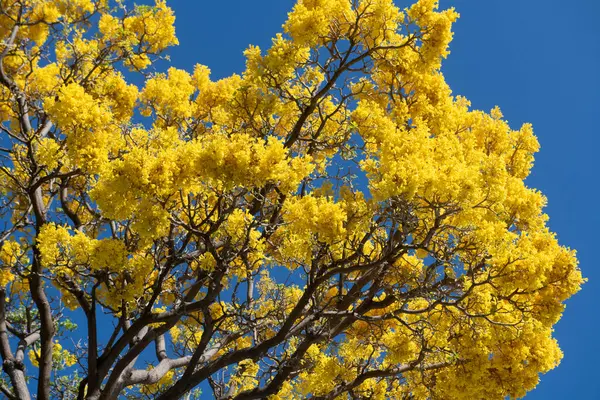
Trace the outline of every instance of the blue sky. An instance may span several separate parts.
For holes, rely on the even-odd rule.
[[[556,327],[556,336],[565,355],[560,367],[541,377],[541,384],[525,399],[600,399],[600,384],[595,366],[600,351],[598,299],[600,295],[600,275],[595,257],[598,247],[595,228],[600,222],[600,216],[595,209],[595,201],[599,194],[596,154],[600,144],[597,118],[600,114],[600,25],[596,22],[600,12],[600,2],[596,0],[559,1],[555,0],[485,0],[444,0],[442,5],[454,5],[462,15],[456,26],[452,52],[443,69],[454,92],[468,97],[476,108],[488,110],[497,103],[514,128],[525,122],[531,122],[542,146],[527,184],[541,190],[548,198],[547,212],[550,217],[550,226],[563,244],[577,249],[582,271],[589,280],[581,292],[569,301],[563,318]]]
[[[600,215],[595,208],[595,200],[599,193],[595,156],[600,144],[597,118],[600,114],[600,24],[596,21],[600,13],[600,0],[441,0],[442,7],[454,6],[462,16],[455,26],[455,38],[451,46],[451,54],[442,69],[454,92],[470,99],[474,108],[488,110],[498,104],[514,129],[524,122],[532,122],[542,147],[528,184],[541,190],[549,199],[547,212],[550,216],[550,224],[562,243],[578,250],[581,269],[589,281],[581,292],[569,301],[565,315],[556,327],[556,336],[566,356],[560,366],[541,378],[541,384],[525,399],[600,399],[600,381],[597,377],[596,361],[600,353],[598,300],[600,296],[600,275],[593,257],[598,248],[595,228],[600,225]],[[169,52],[175,66],[191,70],[195,62],[207,65],[213,70],[213,79],[243,71],[244,61],[242,51],[251,43],[267,49],[271,38],[278,32],[294,2],[290,0],[234,0],[208,1],[172,0],[168,3],[173,7],[177,16],[176,24],[180,45]],[[397,1],[402,8],[411,1]]]

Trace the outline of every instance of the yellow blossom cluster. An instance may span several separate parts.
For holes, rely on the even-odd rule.
[[[4,242],[0,248],[0,287],[5,287],[15,279],[15,275],[11,272],[11,268],[15,267],[17,263],[27,261],[24,257],[23,250],[20,243],[9,240]]]
[[[293,38],[295,42],[301,44],[314,45],[322,41],[328,35],[331,30],[347,25],[352,18],[351,2],[347,0],[336,0],[332,1],[324,0],[304,0],[297,3],[284,26],[285,31]]]
[[[93,270],[105,268],[111,271],[119,271],[126,268],[128,254],[123,242],[113,239],[92,239],[79,230],[74,236],[70,234],[67,228],[52,224],[47,224],[42,229],[37,238],[37,246],[40,252],[43,265],[49,268],[61,266],[59,273],[73,274],[69,269],[78,265],[86,265]]]
[[[57,340],[53,345],[52,358],[59,368],[71,367],[77,363],[78,359],[76,355],[65,349],[64,350],[62,346]],[[31,363],[34,367],[39,367],[40,350],[39,348],[34,350],[29,350],[28,356]]]
[[[154,263],[151,257],[142,252],[130,253],[127,249],[123,241],[111,238],[95,239],[80,231],[71,234],[66,227],[53,224],[48,224],[43,226],[37,238],[37,247],[40,253],[40,259],[43,267],[48,269],[56,279],[52,282],[63,294],[63,304],[72,309],[78,308],[79,304],[64,282],[75,282],[82,285],[85,281],[81,273],[86,271],[97,272],[102,271],[112,274],[115,278],[113,284],[101,286],[98,290],[98,297],[104,304],[119,308],[123,301],[128,302],[133,302],[144,296],[147,288],[153,284],[157,277],[156,273],[152,273]]]
[[[180,192],[186,195],[190,193],[201,194],[206,193],[208,187],[222,187],[227,190],[237,186],[258,187],[267,183],[276,183],[286,192],[296,187],[303,178],[310,174],[312,167],[309,157],[289,157],[281,141],[271,137],[266,143],[243,134],[228,137],[222,134],[215,134],[189,142],[178,141],[167,142],[168,148],[151,149],[136,147],[119,159],[110,163],[110,168],[104,172],[94,190],[93,195],[99,206],[105,213],[113,218],[122,219],[136,215],[136,231],[143,236],[157,237],[164,233],[169,223],[167,208],[180,197],[175,195]],[[174,131],[158,131],[157,138]],[[160,204],[167,201],[167,207]]]
[[[72,83],[61,88],[57,97],[47,98],[44,104],[49,114],[56,121],[55,123],[67,132],[66,146],[70,161],[84,169],[97,172],[107,162],[111,146],[115,146],[119,139],[118,130],[116,133],[114,128],[109,126],[113,117],[109,109],[97,101],[78,84]],[[56,143],[53,147],[59,147]],[[82,109],[87,111],[81,113]]]
[[[156,54],[170,46],[178,44],[173,24],[175,20],[173,13],[164,0],[157,0],[154,6],[137,6],[133,15],[121,19],[107,13],[101,16],[98,27],[104,41],[110,45],[116,47],[119,54],[126,55],[125,64],[134,70],[143,70],[151,64],[150,54]]]

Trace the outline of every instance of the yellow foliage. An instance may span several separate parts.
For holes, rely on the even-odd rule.
[[[57,340],[52,347],[52,358],[57,364],[67,366],[65,367],[70,367],[76,364],[78,360],[77,356],[69,351],[63,348],[61,344]],[[29,350],[28,354],[31,364],[35,367],[39,367],[40,350],[39,348],[35,350]]]

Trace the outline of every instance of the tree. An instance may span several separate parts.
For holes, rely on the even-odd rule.
[[[471,110],[468,100],[453,96],[440,71],[452,34],[455,10],[437,11],[437,0],[420,0],[402,12],[389,0],[299,0],[269,50],[246,49],[246,72],[213,82],[208,68],[199,64],[192,73],[171,67],[166,74],[155,70],[166,48],[177,44],[172,10],[161,0],[153,6],[134,6],[125,1],[89,0],[0,0],[0,163],[0,353],[4,364],[0,389],[8,399],[36,399],[197,398],[211,390],[216,399],[372,398],[377,399],[460,399],[520,397],[537,385],[539,375],[556,366],[562,357],[551,330],[564,309],[564,301],[578,291],[583,281],[574,252],[560,245],[546,226],[543,194],[524,185],[539,145],[529,124],[512,130],[497,107],[489,113]]]

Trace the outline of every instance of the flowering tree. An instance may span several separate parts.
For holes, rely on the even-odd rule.
[[[439,69],[450,41],[455,10],[437,11],[437,0],[420,0],[403,12],[389,0],[299,0],[269,50],[247,48],[245,73],[212,82],[208,68],[199,64],[192,73],[174,68],[159,74],[152,66],[166,48],[177,43],[172,10],[161,0],[153,6],[134,6],[127,1],[87,0],[0,0],[0,353],[4,364],[0,389],[8,399],[197,398],[211,391],[216,399],[460,399],[520,397],[537,385],[539,375],[556,366],[562,355],[551,333],[568,299],[583,283],[574,252],[559,245],[546,225],[545,197],[524,184],[539,146],[529,124],[513,131],[497,107],[489,113],[471,110],[466,98],[453,97]],[[142,87],[126,82],[136,76]]]

